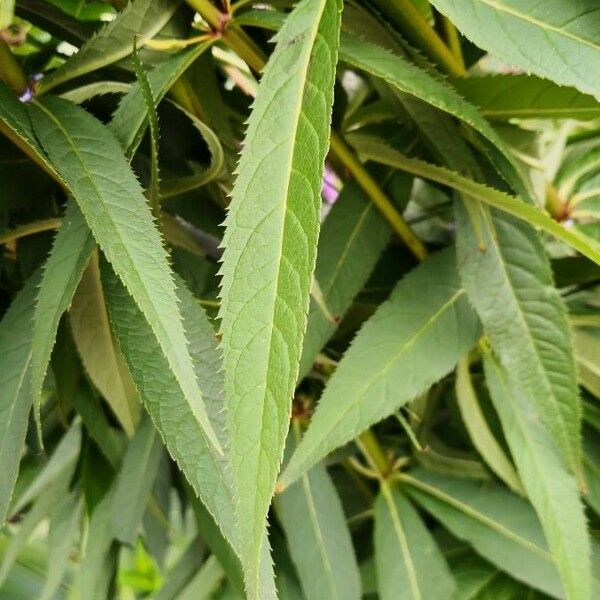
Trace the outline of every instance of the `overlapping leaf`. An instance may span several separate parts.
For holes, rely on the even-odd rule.
[[[222,273],[221,310],[226,395],[228,404],[231,439],[230,456],[237,500],[237,515],[248,598],[258,598],[259,563],[267,513],[282,455],[291,409],[291,395],[297,377],[302,339],[304,332],[320,217],[320,190],[324,159],[327,152],[341,8],[337,0],[303,0],[291,14],[277,37],[277,45],[264,72],[248,127],[226,224]]]
[[[37,138],[74,197],[98,243],[151,325],[196,417],[208,438],[219,447],[203,406],[201,393],[196,382],[178,309],[174,286],[163,246],[140,187],[121,152],[118,142],[99,121],[78,107],[57,98],[48,98],[31,106],[31,116]]]
[[[494,405],[499,415],[505,435],[528,495],[538,515],[563,582],[567,597],[575,599],[591,597],[590,549],[585,517],[575,479],[568,471],[557,449],[555,442],[543,426],[536,405],[512,383],[493,355],[487,355],[484,360],[486,378]]]
[[[560,85],[569,85],[600,99],[600,75],[594,67],[600,56],[600,36],[596,26],[600,13],[600,9],[594,0],[582,0],[566,3],[559,0],[547,0],[542,3],[532,0],[432,0],[432,4],[455,24],[463,34],[479,46],[507,62],[524,70],[552,80]]]
[[[379,595],[382,600],[420,600],[452,597],[455,586],[451,573],[439,548],[417,512],[408,499],[398,490],[397,486],[384,482],[375,503],[375,554]]]
[[[478,320],[468,304],[465,291],[459,283],[453,249],[449,249],[429,258],[401,281],[392,292],[390,299],[380,306],[376,313],[362,328],[327,385],[305,435],[281,477],[280,486],[284,488],[331,451],[350,441],[370,426],[389,415],[422,392],[453,368],[458,360],[475,342],[479,333]],[[443,354],[437,350],[441,347],[445,348]]]
[[[61,66],[44,77],[37,87],[39,93],[46,93],[57,86],[110,64],[130,55],[132,51],[133,37],[140,36],[140,47],[144,44],[146,40],[157,34],[173,15],[178,5],[178,0],[135,0],[121,11],[114,20],[107,24]]]

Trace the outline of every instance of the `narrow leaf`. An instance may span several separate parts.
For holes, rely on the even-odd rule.
[[[98,243],[149,322],[182,388],[195,416],[209,440],[220,448],[208,419],[194,374],[179,313],[174,286],[164,249],[141,190],[120,149],[117,141],[99,121],[78,107],[56,98],[47,98],[31,107],[31,116],[37,136],[51,160],[69,187]],[[110,171],[110,179],[104,175]]]
[[[132,435],[138,420],[140,410],[137,392],[123,359],[115,345],[110,326],[102,287],[97,253],[93,253],[90,261],[75,292],[69,313],[72,333],[79,354],[90,379],[103,396],[127,434]],[[80,215],[83,225],[91,238],[91,233]]]
[[[580,252],[596,263],[600,265],[600,243],[574,229],[568,228],[552,219],[547,213],[517,198],[464,177],[453,171],[415,159],[409,158],[376,139],[360,135],[353,135],[352,140],[361,155],[365,158],[403,170],[417,176],[449,186],[465,196],[476,199],[485,204],[512,215],[546,232]]]
[[[556,566],[548,549],[542,529],[533,509],[524,499],[493,483],[479,483],[468,479],[445,476],[421,470],[400,476],[407,492],[425,509],[429,512],[455,536],[470,543],[478,553],[513,577],[558,598],[565,598]]]
[[[49,555],[47,571],[48,575],[41,595],[40,600],[51,600],[59,588],[69,564],[70,557],[79,529],[82,513],[83,503],[78,491],[74,491],[65,498],[62,504],[55,513],[51,515],[48,537],[48,545],[52,550]]]
[[[2,357],[2,369],[0,373],[0,473],[0,521],[3,525],[8,511],[19,469],[21,454],[23,449],[32,399],[30,391],[30,368],[33,333],[33,321],[36,295],[41,276],[39,272],[32,276],[14,300],[0,323],[0,353]]]
[[[173,15],[179,4],[176,0],[135,0],[121,11],[114,20],[108,23],[62,65],[43,78],[37,85],[38,93],[46,93],[57,86],[122,59],[130,55],[132,51],[132,44],[134,36],[140,36],[139,47],[159,32]]]
[[[551,81],[530,75],[502,74],[496,74],[473,77],[455,78],[451,80],[453,87],[471,103],[479,108],[482,115],[491,120],[508,120],[514,118],[543,118],[554,119],[562,118],[582,120],[593,119],[600,116],[600,104],[593,97],[582,93],[575,89],[559,85]]]
[[[231,435],[230,457],[237,501],[237,515],[248,598],[258,599],[259,564],[269,506],[281,460],[290,416],[291,396],[297,377],[302,339],[306,326],[310,284],[314,268],[321,203],[320,193],[324,159],[327,152],[339,31],[341,3],[336,0],[303,0],[290,15],[277,37],[277,45],[264,72],[248,127],[226,224],[222,273],[221,310],[226,391]]]
[[[523,487],[512,464],[495,438],[488,425],[480,406],[478,398],[472,382],[467,359],[461,359],[458,363],[456,374],[456,396],[461,415],[474,445],[493,472],[508,485],[516,493],[523,494]]]
[[[364,285],[384,249],[390,241],[392,231],[373,203],[366,198],[356,184],[349,182],[344,187],[324,223],[320,234],[315,273],[315,278],[319,284],[326,304],[331,314],[338,320],[345,314],[354,298]],[[304,340],[300,368],[300,378],[306,374],[318,353],[336,329],[336,324],[328,319],[319,308],[314,300],[311,301],[306,334]]]
[[[537,407],[513,385],[500,365],[492,355],[486,353],[484,360],[486,378],[494,405],[499,415],[505,435],[528,495],[538,515],[552,554],[556,562],[568,599],[591,598],[590,548],[585,518],[575,479],[568,473],[554,441],[541,423]]]
[[[454,254],[451,248],[429,258],[397,284],[388,301],[381,305],[373,317],[362,327],[324,391],[306,434],[281,476],[279,487],[284,488],[331,451],[343,445],[420,394],[454,367],[457,361],[475,342],[479,334],[479,324],[468,303],[464,289],[460,286]]]
[[[594,0],[582,0],[566,3],[556,0],[550,0],[540,3],[535,0],[466,0],[459,2],[452,0],[432,0],[432,4],[452,21],[467,38],[501,59],[524,70],[552,80],[561,85],[573,86],[585,93],[591,94],[600,100],[600,74],[593,68],[600,56],[600,41],[596,26],[600,8]]]
[[[40,395],[56,337],[60,319],[63,313],[70,305],[74,294],[95,246],[93,237],[78,206],[70,200],[61,225],[55,238],[50,255],[44,266],[34,318],[34,324],[31,363],[31,390],[39,429],[39,421]]]
[[[375,554],[379,595],[382,600],[424,600],[438,598],[451,598],[455,587],[452,576],[441,552],[436,543],[415,509],[395,485],[383,481],[375,505]]]
[[[303,475],[300,481],[289,487],[284,493],[277,497],[276,507],[285,532],[291,557],[297,569],[306,600],[320,600],[325,597],[335,600],[357,600],[361,598],[361,586],[358,568],[342,505],[336,490],[323,464],[319,464]]]
[[[159,465],[162,454],[162,446],[161,441],[149,417],[145,417],[141,421],[125,452],[122,465],[114,484],[113,507],[111,523],[111,530],[114,538],[126,544],[133,544],[138,529],[140,525],[153,484],[158,472]]]

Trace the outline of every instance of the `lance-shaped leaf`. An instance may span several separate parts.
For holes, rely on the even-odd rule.
[[[357,294],[365,284],[376,263],[391,238],[391,229],[374,204],[367,199],[356,183],[348,182],[344,187],[324,223],[320,234],[315,274],[315,278],[321,289],[324,301],[333,320],[326,315],[316,301],[311,300],[306,334],[304,340],[299,374],[301,378],[307,373],[319,351],[336,329],[336,323],[346,312]]]
[[[500,478],[515,492],[523,495],[523,487],[511,462],[491,431],[481,408],[479,400],[471,378],[468,359],[464,358],[459,361],[456,371],[456,396],[461,415],[473,444],[495,474]]]
[[[410,158],[392,148],[380,140],[368,136],[353,134],[351,138],[353,144],[363,158],[368,159],[403,170],[412,174],[450,187],[458,192],[464,197],[478,200],[485,204],[498,209],[528,223],[533,227],[541,229],[580,252],[596,263],[600,265],[600,242],[572,228],[569,228],[551,218],[548,213],[518,198],[465,177],[454,171],[416,159]]]
[[[361,329],[327,385],[306,433],[281,477],[280,486],[284,488],[331,451],[343,445],[420,394],[454,367],[457,361],[475,342],[479,334],[478,320],[468,303],[464,289],[460,286],[453,249],[449,249],[431,257],[410,273],[396,286],[390,297]]]
[[[0,352],[3,358],[0,374],[0,473],[0,523],[4,523],[11,500],[14,486],[16,481],[28,423],[28,417],[32,402],[30,390],[30,364],[32,347],[35,301],[41,273],[36,273],[16,297],[0,323]]]
[[[101,283],[98,257],[97,253],[93,253],[74,295],[69,314],[73,337],[80,357],[90,379],[103,396],[128,435],[132,435],[139,417],[140,406],[136,389],[121,355],[116,347],[111,330]],[[76,209],[85,228],[92,237],[80,211]],[[77,247],[73,246],[73,252],[77,252]]]
[[[556,566],[548,549],[541,526],[531,505],[525,500],[498,485],[488,482],[480,482],[437,474],[420,469],[401,476],[403,487],[420,505],[430,513],[455,536],[470,543],[478,553],[513,577],[558,598],[564,598],[564,592]]]
[[[593,119],[600,116],[600,103],[592,97],[572,88],[558,85],[552,81],[531,75],[501,74],[451,79],[451,83],[456,90],[478,108],[482,115],[491,120],[508,120],[514,118],[562,118],[582,120]]]
[[[485,374],[491,397],[502,424],[503,430],[527,493],[538,515],[552,554],[559,570],[567,596],[574,599],[591,597],[590,547],[582,503],[579,496],[575,479],[567,470],[554,441],[541,422],[537,408],[511,381],[493,355],[486,353],[484,357]]]
[[[581,462],[580,431],[581,408],[578,396],[574,359],[565,308],[553,284],[549,263],[538,235],[529,225],[497,211],[481,215],[480,241],[462,202],[457,204],[457,251],[462,277],[470,299],[479,315],[491,343],[510,379],[539,411],[538,415],[556,440],[566,462],[575,473],[580,474]],[[481,252],[480,245],[483,241],[486,250]]]
[[[328,145],[341,9],[339,0],[303,0],[294,10],[277,36],[277,45],[266,67],[250,118],[226,225],[222,271],[221,310],[226,399],[228,403],[231,438],[230,456],[237,500],[237,513],[248,598],[257,599],[258,566],[266,523],[266,517],[281,459],[289,422],[292,392],[297,378],[302,340],[305,330],[311,280],[314,268],[320,216],[320,194],[324,160]]]
[[[109,127],[121,143],[127,157],[131,159],[143,136],[146,127],[147,110],[144,102],[140,83],[136,82],[122,99],[110,122]],[[193,63],[198,57],[212,45],[213,41],[207,41],[180,53],[169,60],[160,64],[153,70],[147,74],[148,80],[156,106],[175,82]]]
[[[319,463],[303,475],[299,481],[290,487],[276,499],[276,507],[285,532],[291,557],[297,569],[306,600],[319,600],[325,597],[335,600],[356,600],[362,597],[361,586],[358,568],[341,501],[324,465]]]
[[[48,543],[52,550],[49,555],[47,571],[48,575],[41,595],[40,600],[49,600],[54,597],[68,567],[70,557],[79,529],[83,505],[83,501],[77,489],[65,498],[60,507],[51,516],[48,537]]]
[[[524,186],[508,145],[481,115],[476,108],[464,99],[444,81],[413,65],[400,56],[378,46],[349,35],[343,35],[339,58],[351,65],[385,81],[398,92],[415,97],[447,113],[460,119],[477,131],[493,146],[498,150],[490,153],[490,158],[516,190],[525,193]]]
[[[133,544],[138,529],[140,525],[153,484],[158,472],[159,463],[162,455],[162,446],[160,438],[150,418],[146,415],[141,421],[126,450],[121,468],[115,481],[111,525],[112,536],[124,543]]]
[[[104,262],[101,271],[109,315],[119,344],[145,407],[160,433],[171,455],[175,460],[233,548],[236,541],[232,494],[224,457],[219,455],[205,440],[179,385],[150,326],[108,264]],[[219,357],[214,332],[204,312],[181,282],[177,289],[190,345],[190,352],[194,360],[196,375],[202,383],[207,409],[221,443],[225,446],[225,439],[222,389],[222,377],[219,373]]]
[[[132,51],[133,37],[140,36],[139,47],[160,31],[173,15],[179,4],[176,0],[135,0],[121,11],[114,20],[107,24],[61,66],[43,78],[38,85],[38,93],[46,93],[55,87],[68,81],[106,66],[130,55]]]
[[[385,481],[381,484],[380,492],[375,503],[375,529],[374,536],[378,589],[381,600],[422,600],[438,598],[451,598],[455,587],[452,576],[440,549],[413,506],[399,490],[397,486]]]
[[[36,415],[36,419],[39,427],[40,394],[56,337],[60,319],[64,311],[68,308],[95,246],[93,237],[77,204],[70,201],[61,225],[55,238],[50,255],[44,266],[35,313],[31,362],[31,389]]]
[[[47,98],[31,107],[30,113],[36,134],[49,158],[77,202],[98,243],[142,311],[156,336],[195,416],[209,440],[220,448],[206,413],[188,349],[166,253],[139,184],[126,161],[117,141],[101,123],[82,109],[58,98]]]
[[[585,93],[591,94],[600,100],[600,74],[595,66],[600,58],[600,35],[596,26],[600,15],[600,8],[594,0],[582,0],[564,3],[559,0],[547,0],[542,3],[532,0],[432,0],[432,4],[455,24],[463,34],[479,46],[507,62],[524,70],[552,80],[561,85],[573,86]]]

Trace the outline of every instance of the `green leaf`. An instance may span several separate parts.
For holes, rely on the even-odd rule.
[[[137,38],[134,38],[132,60],[138,84],[142,95],[143,101],[147,114],[147,121],[149,126],[150,138],[150,180],[147,188],[146,193],[153,215],[156,220],[160,219],[160,174],[158,153],[159,141],[159,126],[157,112],[152,89],[147,75],[140,58],[137,46]]]
[[[573,329],[573,342],[579,383],[599,399],[600,397],[600,364],[598,358],[600,355],[600,330],[586,327],[578,327]]]
[[[83,502],[77,489],[66,497],[59,508],[51,516],[48,537],[48,545],[52,549],[49,555],[47,571],[48,575],[43,588],[40,600],[51,600],[60,586],[68,566],[70,557],[79,529],[82,514]]]
[[[110,122],[109,127],[119,140],[128,158],[132,157],[142,138],[146,127],[147,110],[143,101],[141,88],[139,83],[135,83],[121,101]],[[211,40],[179,53],[172,58],[160,64],[147,75],[150,87],[152,91],[155,104],[160,102],[171,87],[188,68],[193,64],[196,59],[213,44]]]
[[[523,494],[524,490],[520,480],[512,464],[495,438],[487,423],[474,388],[469,371],[468,359],[461,359],[458,363],[456,374],[456,398],[464,422],[475,447],[495,474],[507,484],[516,493]]]
[[[176,104],[177,108],[191,121],[194,127],[201,135],[208,147],[211,157],[211,163],[207,168],[193,175],[166,179],[161,186],[161,195],[164,199],[196,189],[208,183],[220,175],[223,170],[225,162],[225,158],[221,142],[213,130],[206,125],[191,113]]]
[[[226,223],[222,272],[221,310],[226,399],[228,403],[231,437],[230,456],[237,500],[237,513],[247,593],[250,600],[258,598],[259,564],[268,510],[281,460],[289,422],[292,392],[297,378],[302,340],[306,325],[311,279],[314,268],[320,216],[322,172],[328,143],[340,21],[341,3],[337,0],[303,0],[294,10],[277,36],[277,45],[265,69],[249,122]]]
[[[103,396],[127,434],[132,435],[139,418],[140,406],[136,390],[129,372],[115,344],[111,330],[101,283],[98,257],[98,253],[93,253],[74,295],[69,313],[72,334],[80,357],[90,379]],[[91,234],[78,209],[80,220],[91,238]],[[61,261],[61,265],[69,264]]]
[[[202,431],[164,354],[152,329],[108,264],[104,262],[101,267],[103,288],[105,292],[108,310],[116,337],[145,407],[161,435],[168,450],[209,512],[214,518],[232,547],[237,549],[237,542],[230,477],[226,468],[226,458],[216,452],[202,435]],[[177,291],[189,343],[189,350],[194,362],[195,376],[202,384],[207,410],[221,445],[225,447],[225,436],[222,391],[222,377],[216,339],[212,328],[203,310],[182,283],[178,283]]]
[[[41,438],[40,419],[39,414],[42,388],[55,340],[61,316],[71,303],[74,294],[95,246],[93,237],[79,208],[74,202],[70,201],[61,225],[55,238],[50,255],[44,266],[34,318],[31,364],[31,390],[38,429]]]
[[[155,600],[177,600],[178,596],[180,592],[198,571],[202,563],[203,554],[202,549],[202,539],[198,536],[191,541],[186,549],[177,561],[165,575],[165,581],[156,595]]]
[[[62,65],[43,78],[37,85],[37,93],[43,94],[64,83],[118,61],[132,54],[133,39],[136,35],[140,37],[139,46],[143,46],[147,40],[155,36],[172,17],[179,4],[176,0],[135,0],[121,11],[114,20],[107,24]]]
[[[475,482],[471,480],[441,475],[421,470],[417,470],[400,476],[401,481],[407,492],[425,509],[429,512],[455,536],[470,543],[478,553],[516,579],[558,598],[564,598],[564,592],[553,560],[548,550],[542,529],[531,505],[523,499],[496,484]]]
[[[539,411],[539,416],[557,442],[564,458],[575,474],[580,475],[581,450],[580,443],[581,409],[578,395],[572,347],[565,308],[553,284],[549,263],[537,234],[525,223],[496,211],[489,216],[482,215],[482,239],[486,249],[483,253],[463,204],[456,203],[457,231],[457,252],[462,277],[470,299],[479,315],[492,347],[509,375],[509,379]]]
[[[549,79],[561,85],[572,86],[585,93],[591,94],[600,100],[600,75],[594,68],[600,56],[600,39],[596,26],[599,8],[595,0],[583,0],[565,3],[560,0],[550,0],[540,3],[535,0],[466,0],[459,2],[452,0],[432,0],[432,4],[452,21],[465,36],[482,48],[503,60],[524,70]]]
[[[318,463],[297,482],[276,498],[276,507],[285,533],[290,554],[297,570],[305,597],[309,600],[320,600],[325,597],[334,600],[357,600],[361,598],[361,586],[358,568],[341,501],[324,465]]]
[[[502,74],[489,75],[450,79],[453,87],[472,104],[478,107],[481,114],[491,120],[507,120],[515,118],[529,119],[534,118],[558,119],[562,118],[584,120],[600,117],[600,104],[592,97],[584,94],[573,88],[561,86],[551,81],[530,75]]]
[[[113,509],[111,523],[112,537],[126,544],[133,544],[140,525],[153,484],[158,472],[159,463],[162,455],[162,445],[159,437],[150,418],[145,417],[141,421],[125,452],[122,465],[114,484]]]
[[[178,596],[178,600],[211,600],[214,594],[221,583],[224,576],[224,572],[222,567],[214,555],[208,558],[188,585],[182,590]]]
[[[452,369],[460,357],[472,347],[479,335],[479,323],[468,303],[465,291],[460,285],[453,250],[449,249],[429,258],[397,284],[390,297],[364,325],[349,348],[323,393],[306,434],[281,476],[279,487],[284,488],[331,451],[343,445],[423,392]]]
[[[591,598],[591,582],[590,549],[585,517],[574,477],[568,472],[554,441],[541,423],[538,407],[513,384],[500,365],[491,354],[486,353],[484,360],[485,373],[492,400],[501,421],[504,433],[528,496],[537,513],[562,579],[567,597],[575,599]]]
[[[19,512],[33,500],[44,493],[49,487],[57,482],[66,479],[67,483],[77,463],[81,446],[82,433],[79,418],[71,424],[68,431],[62,438],[47,462],[36,477],[16,500],[11,508],[11,512],[15,514]]]
[[[507,144],[474,107],[465,100],[450,86],[442,80],[411,64],[400,56],[378,46],[349,35],[343,35],[340,50],[340,59],[352,66],[384,80],[400,93],[411,95],[452,116],[459,118],[480,133],[491,145],[496,147],[500,152],[489,153],[491,160],[496,163],[500,171],[517,191],[523,191],[523,184]]]
[[[55,179],[60,180],[56,171],[44,152],[37,140],[28,114],[27,105],[21,102],[15,94],[4,82],[0,79],[0,132],[4,135]]]
[[[0,29],[5,29],[9,27],[12,23],[14,16],[15,0],[0,0]]]
[[[165,251],[142,192],[120,149],[118,142],[101,123],[80,108],[58,98],[47,98],[31,107],[31,116],[37,137],[71,191],[98,243],[149,322],[190,405],[207,438],[220,448],[208,419],[194,374],[178,309],[175,291]],[[110,171],[110,179],[104,175]]]
[[[351,136],[352,142],[363,158],[372,160],[413,174],[420,177],[448,186],[457,191],[465,197],[474,199],[518,218],[564,242],[596,263],[600,265],[600,244],[595,240],[573,229],[568,228],[552,219],[546,212],[526,203],[522,200],[464,177],[453,171],[415,159],[407,157],[377,139],[356,134]]]
[[[105,494],[95,508],[90,519],[83,559],[78,572],[77,589],[79,597],[94,600],[104,600],[109,597],[109,589],[114,576],[116,565],[116,551],[113,544],[111,524],[114,487],[111,487]]]
[[[28,417],[32,402],[30,390],[32,340],[33,336],[33,320],[36,296],[41,274],[38,272],[30,278],[24,287],[15,298],[0,323],[0,352],[2,356],[2,368],[0,372],[0,471],[3,475],[0,479],[0,523],[4,525],[16,481],[28,423]]]
[[[379,597],[383,600],[422,600],[438,598],[451,598],[455,587],[454,582],[440,549],[414,508],[396,486],[384,481],[381,485],[380,492],[375,503],[375,554]]]
[[[354,182],[348,182],[344,187],[327,217],[321,230],[319,241],[315,273],[315,278],[321,289],[324,301],[330,313],[338,320],[345,314],[357,294],[365,284],[376,263],[390,240],[392,233],[390,227],[372,202],[367,199],[359,187]],[[311,300],[306,333],[304,340],[299,372],[301,378],[308,372],[317,354],[336,329],[336,323],[327,318],[314,299]]]

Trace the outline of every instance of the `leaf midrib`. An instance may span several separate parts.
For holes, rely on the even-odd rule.
[[[600,50],[600,45],[594,43],[570,32],[563,28],[558,27],[542,21],[503,4],[494,0],[475,0],[490,7],[519,19],[530,23],[544,30],[548,30],[563,36],[577,42],[590,47],[596,50]]]
[[[423,491],[457,509],[466,515],[481,523],[505,537],[515,542],[521,546],[533,552],[553,564],[552,556],[541,548],[528,540],[515,533],[501,524],[486,516],[470,506],[442,491],[426,483],[407,474],[402,474],[397,477],[403,481]]]
[[[422,595],[420,590],[415,566],[411,555],[409,546],[393,497],[391,490],[387,481],[383,480],[381,484],[381,489],[391,517],[395,533],[401,548],[402,557],[407,572],[411,590],[414,600],[422,600]]]
[[[303,107],[304,94],[302,93],[298,97],[294,112],[295,118],[293,122],[293,142],[288,162],[286,166],[286,177],[285,200],[281,212],[282,227],[280,227],[281,235],[278,241],[277,274],[275,281],[275,293],[273,297],[273,302],[270,323],[274,324],[281,277],[281,269],[283,254],[283,245],[285,237],[285,223],[289,199],[289,189],[293,168],[295,152],[297,145],[297,134],[300,117]],[[312,27],[307,30],[311,32],[311,41],[305,63],[301,69],[302,83],[301,90],[305,90],[310,64],[310,59],[327,0],[320,0],[319,18],[314,20]],[[261,432],[268,430],[265,426],[267,381],[271,370],[273,332],[275,328],[271,325],[267,344],[268,354],[265,377],[265,387],[263,392],[261,389],[261,412],[260,416]],[[259,495],[254,492],[254,515],[262,515],[259,505]],[[260,574],[256,569],[255,585],[258,593],[260,586]],[[264,536],[261,535],[256,554],[260,556]],[[262,447],[262,434],[260,443]]]
[[[339,597],[335,584],[332,566],[329,560],[319,522],[318,515],[311,487],[308,473],[305,473],[302,478],[302,483],[305,493],[310,520],[314,531],[320,555],[327,575],[329,588],[333,598],[338,599]]]

